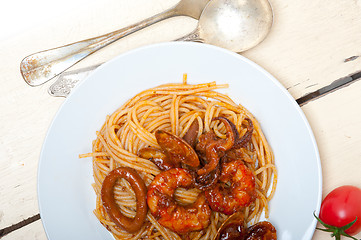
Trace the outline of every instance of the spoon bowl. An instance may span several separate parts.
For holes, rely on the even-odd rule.
[[[197,28],[194,32],[178,40],[195,41],[215,45],[236,52],[243,52],[255,46],[264,40],[272,27],[273,19],[273,13],[270,4],[267,0],[211,0],[201,14]]]

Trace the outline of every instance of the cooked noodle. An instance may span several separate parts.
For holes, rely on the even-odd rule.
[[[277,181],[277,174],[271,149],[266,140],[256,119],[244,107],[233,102],[229,97],[214,90],[227,87],[229,85],[218,85],[214,82],[194,85],[187,84],[185,77],[182,84],[166,84],[143,91],[128,101],[107,118],[92,145],[92,153],[79,155],[82,157],[92,157],[94,182],[93,187],[97,195],[95,214],[101,223],[113,234],[116,239],[182,239],[179,235],[160,225],[148,211],[146,222],[139,232],[135,234],[131,234],[116,226],[109,218],[102,205],[100,194],[103,180],[110,171],[121,166],[126,166],[137,170],[140,175],[148,186],[154,178],[160,171],[154,163],[148,160],[137,156],[138,150],[148,146],[159,147],[153,132],[161,129],[183,137],[194,120],[199,122],[199,135],[206,131],[214,131],[217,136],[225,138],[225,129],[223,124],[215,124],[212,118],[219,116],[225,116],[235,124],[241,136],[246,132],[246,127],[242,123],[246,117],[252,120],[254,127],[251,142],[242,150],[243,158],[247,165],[253,172],[256,178],[257,199],[243,211],[249,224],[258,222],[263,212],[268,218],[268,203],[274,194]],[[136,200],[134,193],[129,183],[121,178],[117,183],[114,192],[114,197],[124,215],[130,217],[135,217]],[[205,230],[190,233],[190,239],[212,239],[218,228],[227,216],[217,212],[212,212],[211,223]],[[188,190],[178,188],[174,197],[181,203],[186,204],[194,202],[200,192],[197,188]]]

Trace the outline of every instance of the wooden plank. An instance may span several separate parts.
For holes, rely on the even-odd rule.
[[[315,134],[316,139],[319,147],[323,170],[324,189],[324,193],[328,192],[339,185],[346,184],[352,184],[361,188],[361,183],[360,179],[361,173],[361,161],[359,161],[361,154],[361,131],[360,133],[361,125],[361,100],[360,96],[361,88],[361,80],[351,85],[305,105],[302,109],[307,117]],[[353,168],[353,172],[348,170]],[[343,174],[347,171],[347,175]]]
[[[361,89],[361,80],[353,84],[307,104],[301,108],[306,115],[314,132],[319,149],[321,160],[323,176],[323,198],[333,189],[342,185],[354,185],[361,188],[361,183],[360,179],[361,173],[361,163],[360,159],[361,155],[361,107],[360,109],[361,101],[360,95]],[[317,230],[313,238],[313,240],[324,240],[330,239],[329,234]],[[355,237],[361,239],[361,233]]]
[[[0,144],[0,160],[1,164],[0,173],[0,192],[2,197],[0,197],[0,229],[7,227],[38,213],[37,195],[37,168],[41,147],[45,137],[47,129],[62,99],[52,99],[44,95],[28,92],[17,96],[0,91],[1,95],[0,99],[2,112],[0,133],[1,137]],[[11,102],[11,106],[25,106],[22,108],[14,107],[5,109],[5,105]],[[35,108],[25,108],[26,102],[38,106]]]

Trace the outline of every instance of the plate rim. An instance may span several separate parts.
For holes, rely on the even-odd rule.
[[[259,65],[251,60],[237,53],[222,48],[207,44],[191,42],[164,42],[160,43],[151,44],[135,48],[122,53],[116,56],[110,60],[102,64],[76,85],[70,94],[61,104],[48,127],[45,137],[43,141],[40,153],[37,170],[37,200],[40,216],[40,217],[45,213],[42,213],[40,186],[41,164],[42,166],[44,152],[46,151],[45,147],[54,124],[61,113],[63,108],[66,107],[67,103],[72,100],[73,96],[76,95],[79,90],[87,80],[95,75],[100,71],[119,59],[135,53],[139,51],[143,51],[150,48],[154,48],[166,46],[176,46],[178,45],[183,46],[185,45],[209,48],[231,55],[252,66],[266,76],[285,95],[292,104],[292,106],[296,109],[302,120],[310,136],[313,148],[315,152],[316,164],[318,176],[318,186],[317,184],[318,193],[315,214],[318,216],[322,200],[322,185],[323,187],[322,169],[319,151],[314,133],[303,111],[296,101],[283,85],[271,74]],[[303,236],[303,239],[307,239],[311,240],[316,229],[317,221],[315,218],[311,224],[312,228],[306,231],[309,236]],[[48,232],[45,221],[41,220],[42,224],[47,237],[50,240],[51,238]]]

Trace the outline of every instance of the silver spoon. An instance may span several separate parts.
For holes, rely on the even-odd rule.
[[[166,11],[132,25],[104,35],[70,44],[60,47],[36,53],[28,56],[23,59],[20,65],[20,71],[25,81],[31,86],[38,86],[48,81],[57,76],[81,60],[98,50],[126,36],[153,24],[171,17],[178,16],[188,16],[198,20],[205,6],[211,0],[181,0],[178,4]]]
[[[196,30],[190,34],[177,40],[190,41],[195,41],[214,45],[228,49],[235,52],[242,52],[255,46],[265,39],[271,28],[273,21],[273,13],[270,4],[267,0],[211,0],[204,10],[200,18]]]
[[[271,7],[267,0],[212,0],[203,11],[196,29],[190,34],[177,40],[186,41],[196,41],[211,44],[228,49],[235,52],[241,52],[253,47],[262,41],[266,36],[270,30],[273,20],[273,15]],[[74,44],[38,53],[30,56],[24,59],[21,65],[21,70],[24,78],[29,85],[36,86],[44,83],[61,73],[88,55],[105,46],[102,39],[96,43],[88,42],[93,40],[93,39],[82,42],[75,43],[77,50],[73,50]],[[112,42],[118,39],[113,38]]]

